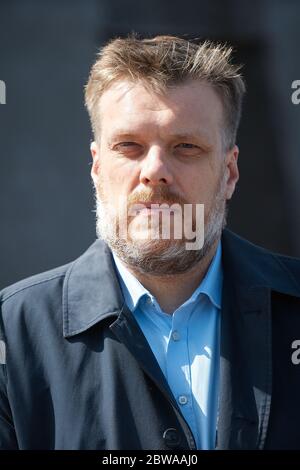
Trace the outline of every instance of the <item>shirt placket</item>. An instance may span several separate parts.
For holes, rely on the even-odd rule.
[[[186,421],[188,422],[195,437],[197,437],[197,430],[195,416],[193,408],[191,384],[191,370],[189,362],[188,339],[188,320],[186,317],[184,322],[180,320],[184,313],[178,311],[173,314],[172,324],[166,354],[167,376],[167,380],[179,407]]]

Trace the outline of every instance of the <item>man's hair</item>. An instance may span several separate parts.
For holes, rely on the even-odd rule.
[[[96,137],[99,130],[99,117],[98,106],[100,97],[114,82],[122,80],[131,80],[134,84],[138,82],[157,93],[165,93],[170,87],[179,85],[189,80],[197,80],[211,84],[218,94],[222,101],[224,113],[224,145],[227,150],[234,146],[238,127],[241,115],[242,99],[245,92],[245,84],[239,71],[241,66],[231,63],[232,48],[223,44],[212,42],[207,40],[198,44],[191,41],[173,36],[158,36],[151,39],[139,39],[134,36],[124,38],[119,38],[112,40],[101,49],[93,66],[85,90],[85,103],[89,113],[93,131]]]

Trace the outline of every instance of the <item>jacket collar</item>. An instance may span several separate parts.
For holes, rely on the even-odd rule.
[[[110,249],[102,240],[96,240],[85,253],[71,264],[66,274],[63,287],[63,331],[66,338],[84,331],[100,321],[110,316],[119,314],[124,304],[124,300],[115,270],[113,258]],[[293,296],[300,296],[300,289],[296,282],[274,256],[265,250],[249,243],[228,230],[224,230],[222,238],[223,268],[224,274],[235,287],[234,291],[241,311],[257,310],[258,297],[250,294],[254,288],[256,292],[263,292],[265,288],[270,289]]]
[[[65,337],[70,337],[80,333],[86,330],[94,325],[98,322],[110,316],[118,316],[124,303],[123,296],[117,278],[110,249],[102,240],[96,240],[84,254],[72,263],[66,274],[63,287],[63,332]]]
[[[290,272],[285,266],[282,261],[283,257],[255,245],[238,236],[225,228],[222,235],[223,253],[223,265],[235,284],[236,290],[249,291],[254,288],[266,288],[281,293],[298,297],[300,296],[300,286]]]

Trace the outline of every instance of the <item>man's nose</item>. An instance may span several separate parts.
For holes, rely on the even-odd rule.
[[[167,153],[161,148],[157,146],[150,148],[147,154],[142,161],[142,166],[140,174],[140,182],[147,186],[152,185],[166,184],[169,185],[173,182],[173,178]]]

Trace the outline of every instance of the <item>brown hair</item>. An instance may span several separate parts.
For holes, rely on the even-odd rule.
[[[158,36],[151,39],[140,39],[132,37],[114,39],[101,49],[93,66],[85,90],[85,101],[90,117],[93,131],[96,136],[99,125],[99,119],[97,109],[98,102],[103,92],[117,80],[128,79],[134,82],[142,81],[145,86],[157,92],[162,93],[166,91],[168,87],[177,85],[191,79],[205,81],[213,86],[222,100],[224,112],[224,141],[226,149],[232,148],[235,143],[237,131],[241,115],[242,99],[245,92],[245,84],[239,71],[241,66],[231,63],[232,48],[223,44],[205,41],[198,44],[178,37],[170,36]]]

